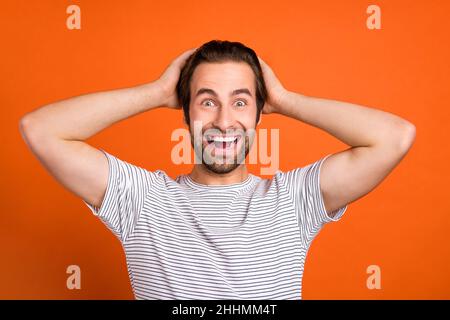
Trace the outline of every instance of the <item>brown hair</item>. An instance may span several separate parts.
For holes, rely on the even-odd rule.
[[[204,62],[209,63],[222,62],[226,61],[245,62],[251,67],[255,75],[256,101],[257,107],[256,122],[259,121],[261,111],[267,98],[267,90],[264,81],[262,70],[257,56],[255,51],[239,42],[234,42],[218,40],[213,40],[203,44],[187,59],[185,64],[181,70],[180,77],[177,84],[176,90],[179,101],[183,109],[186,122],[189,126],[190,121],[189,114],[189,106],[191,97],[190,86],[191,79],[195,69],[198,65]]]

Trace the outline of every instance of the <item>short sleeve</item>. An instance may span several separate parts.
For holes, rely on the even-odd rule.
[[[101,150],[105,155],[108,160],[108,180],[104,198],[100,207],[96,207],[82,200],[91,210],[94,215],[99,217],[110,230],[123,242],[127,239],[137,222],[144,203],[146,195],[156,175],[154,173],[119,159],[105,151]]]
[[[324,225],[330,222],[339,221],[347,209],[347,205],[337,209],[329,213],[326,212],[323,196],[320,187],[320,171],[323,163],[331,154],[328,155],[315,162],[300,168],[285,172],[281,172],[282,177],[293,202],[297,216],[301,234],[305,244],[309,246],[311,242]]]

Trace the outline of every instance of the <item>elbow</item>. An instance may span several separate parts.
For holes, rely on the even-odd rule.
[[[43,136],[42,131],[39,127],[37,121],[32,113],[28,113],[22,117],[19,121],[19,130],[23,139],[29,147],[37,143],[37,140],[40,139],[39,137]]]
[[[414,124],[405,120],[398,131],[397,145],[399,150],[403,153],[407,153],[412,146],[415,140],[416,134],[416,128]]]
[[[32,120],[31,118],[33,117],[29,114],[24,115],[19,121],[19,130],[24,140],[27,140],[30,132],[31,130]]]
[[[405,126],[405,131],[403,140],[402,145],[406,150],[409,150],[412,146],[415,140],[416,136],[416,129],[415,125],[410,122],[407,122]]]
[[[392,166],[392,163],[398,164],[406,155],[411,148],[415,140],[416,134],[416,130],[415,126],[411,123],[407,121],[402,121],[397,123],[394,127],[391,126],[389,132],[388,130],[384,136],[377,145],[378,149],[381,153],[380,159],[388,166]]]

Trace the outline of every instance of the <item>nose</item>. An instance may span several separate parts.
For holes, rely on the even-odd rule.
[[[235,123],[235,118],[233,112],[229,108],[225,106],[221,106],[218,111],[214,122],[212,124],[223,132],[225,132],[227,128],[228,128],[232,127]]]

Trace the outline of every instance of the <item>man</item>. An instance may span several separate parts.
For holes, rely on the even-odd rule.
[[[157,81],[135,87],[80,96],[47,105],[24,116],[20,123],[21,132],[27,144],[49,172],[62,184],[82,199],[89,207],[117,236],[125,249],[132,288],[137,299],[301,299],[301,284],[306,254],[313,239],[326,223],[339,220],[347,209],[347,205],[368,193],[386,177],[408,152],[415,138],[415,127],[409,122],[390,113],[348,103],[309,97],[286,90],[268,65],[249,48],[240,43],[215,40],[185,52],[175,59]],[[164,171],[158,170],[152,172],[123,161],[103,150],[97,150],[83,141],[116,122],[161,106],[183,108],[185,121],[191,132],[192,144],[200,162],[195,164],[191,173],[172,179]],[[248,173],[244,160],[239,154],[247,155],[252,141],[246,133],[256,128],[262,114],[279,113],[322,129],[349,145],[349,149],[326,156],[306,166],[285,172],[279,171],[269,180]],[[200,124],[201,135],[195,135],[194,124]]]

